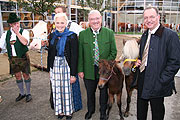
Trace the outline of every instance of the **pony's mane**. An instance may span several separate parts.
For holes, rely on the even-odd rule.
[[[129,59],[134,59],[138,57],[139,55],[139,46],[136,40],[130,40],[126,41],[126,42],[123,48],[123,53],[122,53],[124,58]]]

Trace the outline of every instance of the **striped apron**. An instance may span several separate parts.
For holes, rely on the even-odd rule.
[[[71,115],[73,113],[74,109],[73,105],[72,88],[70,82],[70,69],[66,60],[65,57],[59,57],[55,56],[54,65],[53,64],[53,69],[50,69],[50,78],[52,85],[53,99],[54,105],[55,115],[61,114],[66,115]]]

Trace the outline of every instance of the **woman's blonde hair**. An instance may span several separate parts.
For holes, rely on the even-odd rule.
[[[64,13],[57,13],[54,18],[54,22],[56,22],[56,18],[60,17],[64,17],[67,22],[68,20],[67,15]]]

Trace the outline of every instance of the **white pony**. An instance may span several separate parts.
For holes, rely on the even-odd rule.
[[[120,61],[120,64],[119,64],[121,68],[122,68],[125,75],[130,75],[131,71],[131,67],[132,68],[134,64],[133,64],[137,59],[139,55],[139,46],[137,40],[129,40],[127,41],[123,40],[124,47],[123,48],[122,54],[118,61]]]
[[[41,41],[43,40],[47,40],[47,36],[48,32],[47,27],[47,23],[43,21],[39,21],[34,27],[32,30],[34,35],[33,40],[30,44],[29,49],[41,49]]]
[[[125,58],[126,59],[136,59],[138,57],[139,53],[139,46],[137,42],[137,40],[130,40],[126,41],[123,41],[124,44],[123,51],[121,58],[121,59]]]

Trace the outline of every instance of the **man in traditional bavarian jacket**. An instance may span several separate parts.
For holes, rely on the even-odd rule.
[[[29,32],[20,28],[20,18],[17,17],[16,13],[10,13],[7,23],[9,24],[10,28],[9,30],[2,34],[2,36],[0,40],[0,53],[2,49],[7,49],[8,56],[10,65],[10,74],[15,75],[17,85],[20,91],[19,95],[16,99],[16,103],[17,102],[21,100],[26,97],[26,102],[28,102],[32,100],[32,97],[30,93],[31,79],[29,75],[30,73],[30,62],[29,58],[27,54],[28,48],[27,46],[29,42]],[[25,95],[24,88],[24,84],[25,83],[26,89],[26,93]],[[24,77],[22,79],[22,75]],[[23,83],[23,79],[24,78],[24,81]]]
[[[85,118],[86,120],[91,119],[92,116],[95,112],[96,104],[96,99],[95,94],[97,86],[99,79],[99,65],[98,63],[100,59],[114,60],[116,58],[117,52],[115,40],[113,31],[107,28],[101,26],[102,24],[102,17],[99,11],[95,10],[91,10],[88,15],[88,19],[90,26],[90,27],[85,30],[80,32],[79,37],[79,45],[78,66],[78,74],[81,79],[84,79],[85,89],[86,87],[87,99],[87,108],[88,110],[86,114],[85,113]],[[106,113],[108,98],[107,84],[103,87],[105,88],[100,89],[100,95],[99,99],[100,109],[100,120],[106,120],[107,118]]]

